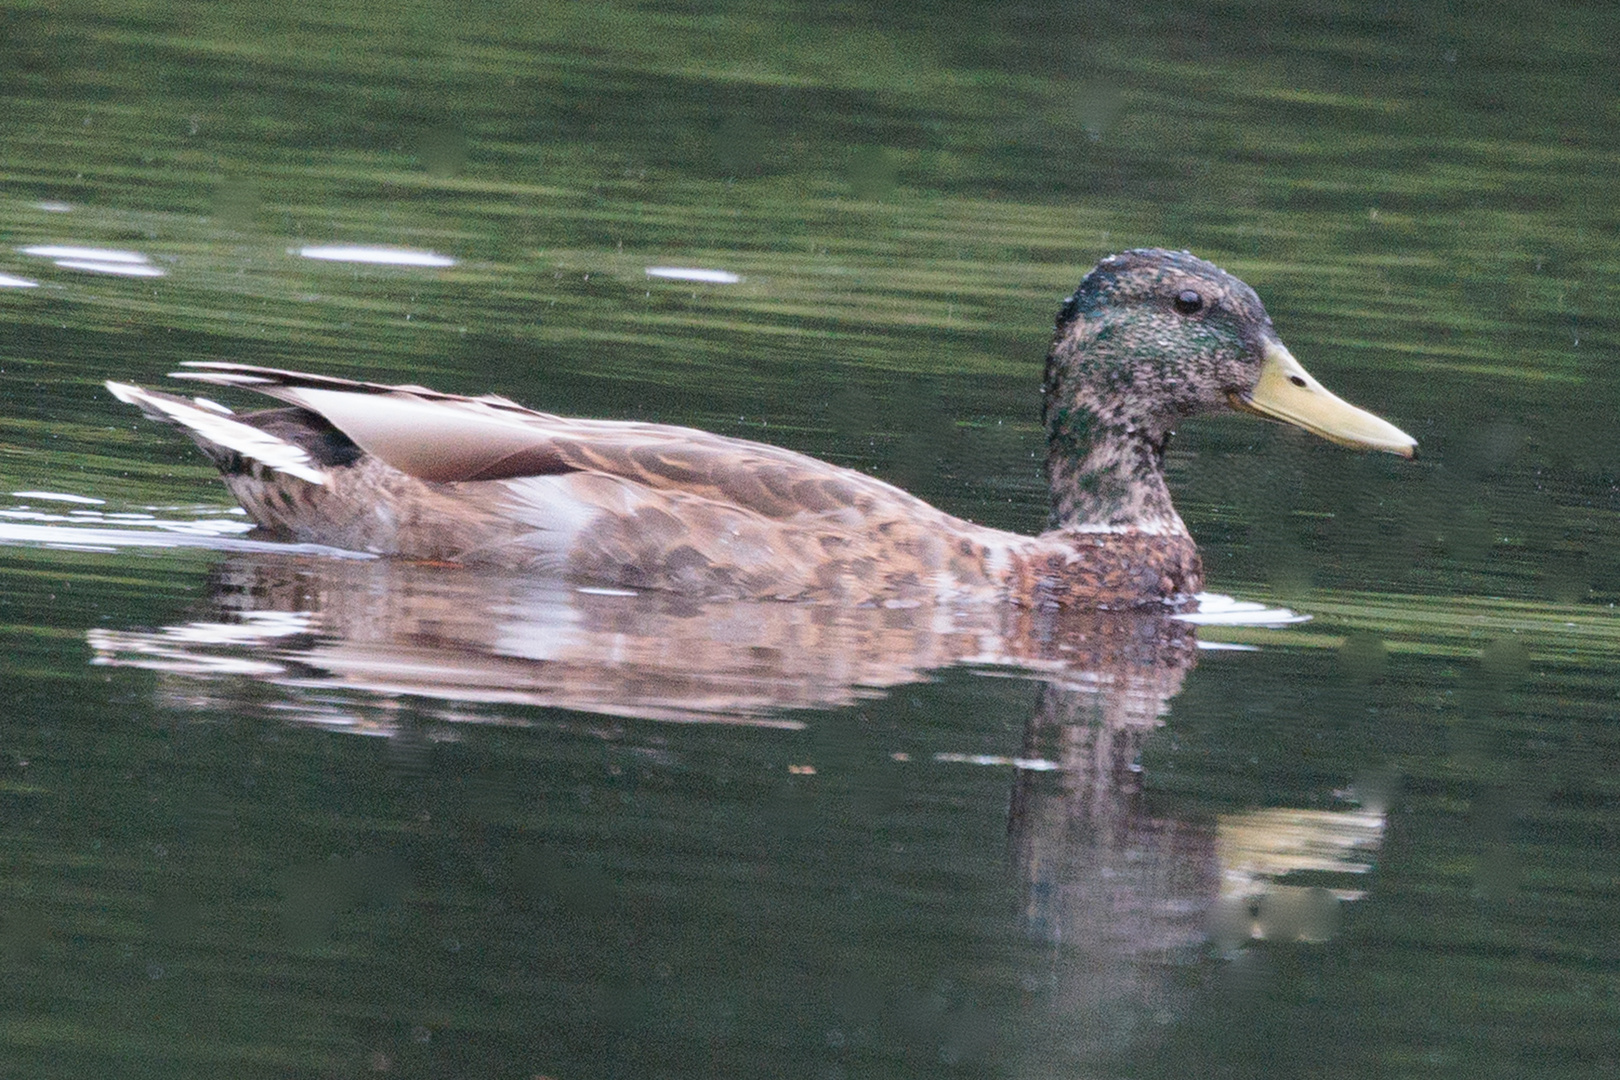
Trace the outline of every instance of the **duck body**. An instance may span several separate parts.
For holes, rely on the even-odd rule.
[[[1276,408],[1243,399],[1266,382],[1267,364],[1289,361],[1252,289],[1211,265],[1180,252],[1127,252],[1098,264],[1060,313],[1042,390],[1053,498],[1050,528],[1035,537],[988,528],[946,513],[879,479],[777,447],[669,425],[565,418],[531,410],[499,396],[470,397],[229,363],[193,363],[177,377],[260,391],[288,406],[239,415],[213,403],[110,382],[111,392],[154,417],[182,426],[217,465],[227,486],[258,526],[277,537],[423,561],[488,565],[515,573],[556,575],[594,586],[662,590],[705,598],[900,603],[928,600],[1107,607],[1186,602],[1203,586],[1197,547],[1171,506],[1162,471],[1163,449],[1176,418],[1230,406],[1278,416]],[[1381,446],[1364,432],[1312,429],[1343,442],[1408,453],[1413,443],[1394,428],[1321,392],[1358,421],[1383,426]]]
[[[1035,537],[992,529],[952,516],[879,479],[784,449],[676,426],[564,418],[527,410],[499,399],[464,397],[223,363],[185,374],[258,389],[273,396],[314,404],[348,400],[370,415],[397,411],[398,431],[409,431],[412,411],[443,412],[442,423],[504,438],[515,424],[522,448],[468,459],[403,462],[411,472],[389,463],[387,450],[370,454],[313,408],[300,406],[227,416],[185,398],[118,385],[115,393],[188,429],[254,522],[274,537],[424,561],[486,565],[515,572],[552,574],[602,586],[665,590],[707,598],[834,599],[853,602],[1017,598],[1040,604],[1064,603],[1079,590],[1101,603],[1137,603],[1142,596],[1188,596],[1199,587],[1197,552],[1191,543],[1142,543],[1142,537],[1054,530]],[[299,460],[269,465],[255,441],[264,437]]]

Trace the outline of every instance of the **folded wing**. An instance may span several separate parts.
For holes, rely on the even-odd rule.
[[[927,516],[947,517],[926,503],[880,480],[780,448],[671,425],[565,418],[528,409],[498,396],[465,397],[414,386],[390,386],[238,364],[208,362],[191,364],[176,377],[214,384],[246,387],[319,414],[368,453],[416,478],[434,482],[492,481],[583,472],[606,474],[650,488],[711,499],[777,520],[853,509],[867,514],[880,507]]]

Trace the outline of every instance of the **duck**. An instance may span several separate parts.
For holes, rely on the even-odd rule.
[[[190,361],[171,377],[268,395],[283,406],[238,414],[215,401],[107,382],[113,396],[185,431],[218,468],[227,487],[265,537],[434,564],[480,566],[501,573],[552,575],[589,587],[661,591],[708,600],[830,601],[885,605],[975,602],[1044,608],[1194,607],[1204,579],[1197,545],[1173,505],[1164,472],[1165,451],[1177,424],[1194,416],[1235,410],[1290,424],[1347,447],[1413,457],[1417,442],[1396,426],[1326,391],[1285,348],[1256,292],[1239,278],[1185,251],[1135,249],[1103,257],[1059,308],[1040,390],[1051,506],[1045,530],[1034,536],[988,527],[945,512],[881,479],[777,446],[666,424],[555,416],[495,395],[470,396],[221,361]]]

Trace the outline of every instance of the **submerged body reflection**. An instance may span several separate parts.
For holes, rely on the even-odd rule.
[[[1129,693],[1162,708],[1196,658],[1194,627],[1167,614],[1043,611],[997,605],[854,605],[771,602],[704,602],[665,594],[581,588],[563,582],[388,560],[359,561],[240,555],[218,565],[207,616],[157,633],[91,632],[98,661],[186,674],[241,675],[290,686],[341,688],[445,702],[528,704],[650,719],[797,726],[792,709],[839,707],[958,664],[1014,667],[1093,687],[1144,683]]]
[[[98,663],[156,668],[171,699],[192,708],[253,713],[380,734],[423,721],[521,722],[520,704],[662,720],[801,727],[795,710],[838,708],[963,663],[1014,669],[1036,677],[1042,688],[1017,757],[1008,818],[1012,872],[1021,887],[1023,933],[1054,948],[1052,1002],[1066,1019],[1068,1051],[1120,1051],[1187,1010],[1193,983],[1186,976],[1212,940],[1226,952],[1257,936],[1319,941],[1331,931],[1333,905],[1356,890],[1279,886],[1294,870],[1310,869],[1316,882],[1363,871],[1383,829],[1379,813],[1278,810],[1187,820],[1145,804],[1139,755],[1197,660],[1196,627],[1166,611],[1041,611],[992,605],[879,607],[781,603],[709,603],[399,562],[293,558],[254,554],[231,556],[218,566],[208,611],[196,620],[151,633],[91,631]]]

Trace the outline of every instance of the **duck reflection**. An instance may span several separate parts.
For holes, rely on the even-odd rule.
[[[666,594],[577,587],[564,582],[389,560],[298,559],[254,554],[229,557],[215,570],[208,617],[152,633],[90,632],[98,663],[140,666],[183,675],[239,675],[288,686],[341,688],[445,702],[541,705],[609,715],[667,720],[801,727],[793,710],[844,706],[954,665],[1003,666],[1060,676],[1157,716],[1196,660],[1194,626],[1169,616],[909,602],[884,606],[764,602],[706,602]],[[385,708],[367,727],[386,735],[394,710]],[[322,723],[318,709],[301,719]]]
[[[1385,824],[1382,806],[1358,806],[1336,811],[1276,808],[1208,817],[1179,817],[1150,809],[1142,784],[1141,751],[1186,672],[1122,663],[1109,682],[1083,687],[1048,681],[1024,733],[1023,760],[1043,767],[1020,769],[1014,783],[1009,822],[1012,861],[1020,876],[1026,930],[1053,945],[1055,1010],[1070,1020],[1065,1041],[1097,1052],[1120,1053],[1141,1047],[1144,1033],[1181,1018],[1194,1002],[1192,964],[1211,949],[1230,957],[1253,940],[1322,943],[1336,932],[1340,903],[1364,895],[1353,883],[1369,870]],[[1291,876],[1304,873],[1316,884],[1289,884]]]
[[[379,734],[395,733],[405,716],[512,723],[513,711],[463,706],[523,704],[659,720],[801,727],[794,710],[844,707],[955,665],[1001,666],[1029,673],[1043,685],[1017,755],[981,763],[1014,765],[1008,832],[1025,933],[1056,948],[1055,990],[1064,1015],[1089,1017],[1103,1043],[1139,1026],[1121,1017],[1173,1019],[1187,999],[1185,970],[1212,946],[1229,953],[1252,939],[1322,940],[1332,933],[1338,903],[1359,896],[1353,877],[1367,869],[1384,827],[1381,809],[1287,810],[1184,819],[1147,805],[1139,758],[1199,656],[1195,624],[1165,611],[1035,611],[986,605],[843,606],[785,603],[709,603],[399,562],[293,558],[248,553],[219,563],[206,616],[153,632],[90,631],[97,663],[156,668],[173,700],[199,709],[266,710],[279,718]],[[1309,888],[1285,880],[1310,871]],[[267,682],[291,692],[266,696]]]

